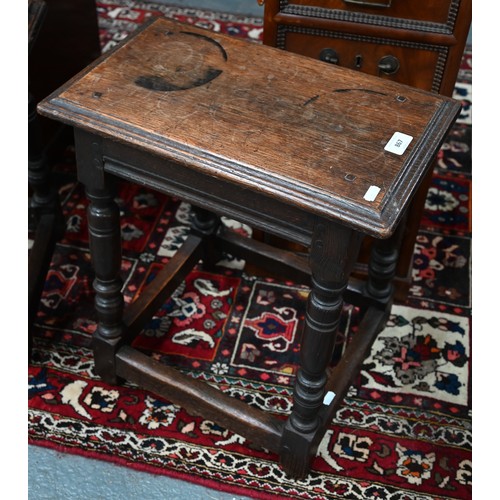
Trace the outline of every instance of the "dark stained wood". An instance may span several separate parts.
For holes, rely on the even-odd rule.
[[[47,213],[38,218],[32,247],[29,254],[28,267],[28,313],[29,343],[29,350],[31,353],[32,343],[32,329],[34,324],[47,274],[58,235],[56,229],[58,220],[54,214]]]
[[[29,255],[28,272],[28,323],[31,330],[36,316],[47,272],[56,242],[63,235],[64,221],[61,210],[56,186],[51,172],[53,147],[63,135],[61,124],[38,115],[36,111],[37,103],[98,56],[100,51],[95,4],[94,0],[77,0],[69,2],[62,0],[28,0],[28,67],[29,85],[28,108],[28,159],[29,211],[29,227],[34,233],[34,243]],[[67,137],[64,146],[59,145],[59,152],[68,144]],[[29,341],[31,350],[31,331]]]
[[[283,279],[288,279],[308,285],[310,284],[311,274],[308,257],[292,252],[285,251],[255,239],[245,237],[231,231],[223,230],[218,236],[217,243],[220,249],[244,259],[253,262],[258,255],[258,266],[255,270],[264,271],[266,275],[280,276]]]
[[[93,338],[95,354],[94,358],[96,373],[109,383],[117,383],[115,360],[115,354],[122,340],[124,328],[122,316],[124,305],[124,299],[121,291],[123,283],[120,275],[121,267],[121,234],[119,220],[119,209],[115,201],[113,189],[105,185],[102,189],[95,189],[91,186],[86,185],[87,196],[90,201],[87,212],[90,249],[95,276],[93,283],[95,294],[95,307],[98,318],[98,327]],[[93,150],[96,155],[98,150]]]
[[[317,427],[308,432],[296,433],[293,428],[289,418],[285,423],[280,454],[280,462],[286,470],[294,470],[296,477],[302,478],[307,474],[311,461],[324,434],[328,428],[337,411],[342,404],[353,381],[369,351],[377,335],[383,327],[390,308],[383,309],[369,307],[365,312],[357,334],[347,348],[340,361],[334,368],[327,370],[327,381],[323,395],[332,400],[322,399],[322,404],[319,408],[317,414],[318,423]]]
[[[404,213],[461,107],[451,99],[340,68],[325,65],[308,58],[158,18],[39,104],[39,112],[74,127],[79,179],[85,186],[90,203],[88,214],[91,253],[96,277],[94,284],[99,325],[93,339],[96,372],[111,384],[126,379],[243,435],[256,444],[279,453],[282,466],[289,476],[300,478],[307,474],[312,455],[375,334],[381,330],[392,301],[392,280]],[[146,319],[174,289],[201,256],[205,265],[213,266],[223,249],[310,284],[298,374],[295,382],[293,411],[285,422],[252,408],[147,357],[127,345]],[[118,210],[113,199],[113,180],[117,177],[181,198],[194,205],[192,233],[152,284],[124,311],[120,274],[120,230]],[[368,313],[352,347],[331,381],[327,381],[343,300],[347,297]],[[305,246],[308,257],[280,253],[264,243],[233,236],[219,226],[221,214]],[[375,252],[369,285],[358,281],[348,284],[365,234],[384,240]],[[396,131],[413,137],[400,155],[385,149]],[[324,396],[332,386],[339,394],[332,404],[325,403]]]
[[[45,7],[44,18],[39,30],[28,61],[28,72],[30,83],[30,89],[36,102],[40,101],[97,58],[101,53],[95,0],[44,0]],[[71,140],[71,136],[61,124],[45,118],[40,118],[44,144],[49,149],[49,158],[57,158]],[[41,3],[32,0],[29,5]]]
[[[28,104],[28,183],[30,196],[29,203],[29,229],[34,235],[33,244],[29,253],[28,268],[28,301],[29,355],[31,355],[33,328],[39,304],[54,248],[57,241],[63,234],[64,224],[57,191],[52,181],[50,166],[47,160],[42,134],[40,119],[36,111],[36,100],[29,85]],[[29,57],[31,61],[33,49],[36,45],[41,31],[46,20],[46,3],[38,0],[30,0],[28,4],[28,41]]]
[[[310,264],[312,275],[312,286],[308,299],[304,329],[300,349],[300,367],[297,373],[294,386],[294,402],[292,411],[285,425],[282,442],[281,463],[286,470],[293,470],[296,477],[304,477],[309,469],[314,445],[324,431],[319,413],[322,408],[327,380],[327,369],[332,358],[338,327],[340,321],[343,303],[343,293],[347,285],[349,277],[358,254],[362,234],[343,227],[330,227],[324,223],[319,223],[316,227],[311,243]]]
[[[28,98],[28,183],[31,191],[30,204],[30,209],[34,224],[36,225],[36,221],[41,215],[51,213],[54,217],[54,221],[60,226],[62,222],[62,217],[57,189],[53,182],[50,165],[46,157],[39,117],[36,111],[36,102],[33,95],[29,91]],[[58,232],[61,236],[61,227],[58,227]]]
[[[117,370],[119,375],[160,396],[187,409],[191,414],[215,421],[245,436],[254,444],[270,451],[278,452],[283,421],[269,414],[265,414],[241,401],[226,395],[219,390],[205,383],[182,374],[178,371],[162,364],[128,346],[124,346],[117,352]]]
[[[43,24],[46,14],[47,9],[47,5],[44,1],[40,0],[29,0],[28,5],[28,47],[29,53],[33,47],[35,42],[37,39]]]
[[[387,318],[390,311],[390,306],[384,310],[370,307],[366,310],[359,327],[358,333],[362,332],[361,335],[356,334],[351,342],[347,347],[342,357],[337,365],[329,371],[327,384],[325,389],[325,393],[333,392],[335,396],[330,404],[323,406],[319,414],[325,431],[341,404],[360,369],[362,364],[368,355],[374,340],[385,324]]]
[[[194,235],[190,235],[179,250],[164,267],[158,274],[154,280],[143,290],[137,300],[132,303],[125,311],[123,321],[126,327],[126,335],[125,339],[131,341],[142,329],[145,325],[145,322],[150,320],[153,315],[167,299],[171,296],[200,259],[202,255],[202,239]]]
[[[302,255],[273,246],[256,239],[244,237],[231,231],[223,230],[218,235],[216,242],[218,248],[247,261],[246,269],[254,269],[264,276],[277,276],[282,280],[289,280],[311,286],[311,268],[309,264],[309,256]],[[377,298],[368,294],[367,289],[367,281],[351,276],[343,295],[345,302],[363,307],[381,307],[385,309],[386,305]],[[392,271],[389,276],[393,275]]]
[[[401,240],[404,234],[406,216],[398,227],[398,228],[389,239],[381,240],[374,240],[371,249],[371,254],[368,266],[368,276],[366,288],[366,293],[370,296],[382,302],[388,302],[392,300],[394,294],[393,281],[395,277],[399,250],[401,246]]]
[[[29,73],[35,95],[39,101],[46,96],[90,63],[100,55],[100,47],[95,0],[73,0],[69,2],[62,0],[44,0],[44,21],[37,31],[39,35],[32,53],[33,57],[29,62]],[[30,0],[29,8],[42,2]]]
[[[204,266],[208,271],[213,271],[222,257],[223,257],[223,252],[216,244],[216,237],[218,230],[221,225],[221,219],[215,214],[204,208],[193,206],[191,210],[192,214],[191,221],[191,233],[200,237],[203,238],[202,254],[202,258]]]

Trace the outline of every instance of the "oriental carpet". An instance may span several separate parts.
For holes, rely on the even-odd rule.
[[[169,475],[217,489],[261,499],[469,499],[472,495],[471,367],[471,72],[471,50],[466,51],[454,96],[463,102],[463,112],[440,151],[416,243],[412,287],[406,304],[394,306],[386,329],[380,334],[320,446],[308,478],[296,482],[284,476],[275,456],[211,421],[189,415],[181,408],[127,383],[118,387],[105,384],[94,374],[90,340],[96,325],[85,213],[87,203],[81,186],[76,182],[74,153],[70,148],[55,170],[66,220],[66,234],[56,247],[36,320],[32,361],[29,366],[29,443],[112,462],[151,473]],[[206,272],[200,264],[158,311],[134,344],[159,360],[263,410],[285,418],[290,409],[297,358],[297,346],[308,290],[305,285],[246,274],[243,264],[228,254],[215,271]],[[122,214],[123,257],[122,273],[126,303],[131,302],[144,286],[173,255],[189,229],[189,204],[137,186],[121,186],[116,197]],[[97,3],[103,51],[120,41],[151,15],[162,15],[261,43],[262,19],[127,0]],[[347,340],[356,334],[357,310],[345,305],[340,337]],[[234,221],[224,221],[235,230],[249,235],[251,229]]]

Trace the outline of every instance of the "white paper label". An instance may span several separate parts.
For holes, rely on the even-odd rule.
[[[402,155],[405,151],[413,139],[413,137],[403,133],[399,132],[395,132],[389,141],[386,145],[384,149],[388,151],[398,155]]]
[[[329,405],[334,399],[336,394],[332,391],[328,391],[325,395],[323,400],[323,404],[325,405]]]
[[[377,186],[372,185],[369,188],[366,192],[364,196],[364,199],[368,201],[374,201],[379,193],[381,189]]]

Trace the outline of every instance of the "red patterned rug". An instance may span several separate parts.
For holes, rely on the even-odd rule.
[[[394,307],[386,329],[379,336],[321,444],[307,479],[293,482],[282,473],[275,455],[254,447],[243,438],[205,419],[192,417],[181,408],[129,384],[114,387],[103,383],[94,375],[90,338],[96,327],[85,217],[86,198],[75,178],[73,152],[56,168],[68,230],[57,247],[47,279],[36,322],[33,358],[29,368],[29,443],[113,462],[155,474],[169,475],[217,489],[261,499],[470,499],[472,494],[470,262],[471,220],[471,52],[466,52],[455,96],[464,102],[464,113],[442,147],[416,246],[411,294],[406,305]],[[168,302],[161,307],[135,343],[157,359],[261,409],[285,417],[289,411],[297,359],[297,336],[302,324],[308,288],[301,285],[246,275],[240,262],[228,255],[215,273],[206,273],[201,266],[193,271]],[[187,233],[190,205],[140,187],[122,187],[117,198],[121,209],[124,252],[122,271],[126,301],[130,302],[173,254]],[[260,42],[263,20],[127,0],[116,0],[111,3],[98,3],[102,47],[106,50],[126,36],[149,16],[158,14]],[[356,334],[356,310],[346,305],[341,327],[346,337]],[[225,221],[237,231],[250,231],[233,221]]]

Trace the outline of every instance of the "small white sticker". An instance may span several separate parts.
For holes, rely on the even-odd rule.
[[[323,404],[325,405],[329,405],[334,399],[336,395],[333,391],[328,391],[325,395],[323,400]]]
[[[364,199],[368,201],[374,201],[379,193],[381,189],[377,186],[373,185],[369,187],[364,196]]]
[[[395,132],[389,141],[386,145],[384,149],[388,151],[398,155],[402,155],[405,151],[413,139],[413,137],[403,133],[399,132]]]

